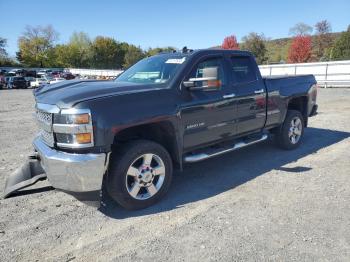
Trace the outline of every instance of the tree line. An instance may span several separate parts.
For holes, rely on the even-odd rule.
[[[99,36],[92,39],[85,32],[74,32],[67,43],[63,44],[57,44],[58,37],[58,33],[51,25],[46,26],[27,26],[18,40],[18,50],[16,57],[19,63],[12,61],[8,56],[5,49],[6,39],[0,37],[0,46],[1,50],[0,65],[19,65],[27,67],[63,67],[84,68],[107,69],[122,69],[130,66],[144,57],[153,55],[165,51],[171,51],[176,49],[172,47],[152,48],[143,51],[140,47],[124,42],[120,42],[111,37]]]
[[[6,39],[0,37],[0,66],[50,67],[62,67],[108,69],[123,69],[128,67],[143,58],[149,56],[165,51],[172,51],[177,49],[173,47],[163,47],[151,48],[144,50],[137,46],[124,42],[118,41],[111,37],[99,36],[92,39],[89,35],[83,32],[74,32],[67,43],[61,44],[57,43],[59,34],[51,25],[46,26],[27,26],[22,34],[18,39],[18,51],[16,55],[17,62],[9,57],[6,51]],[[251,51],[255,56],[258,64],[265,64],[273,62],[282,62],[286,61],[292,63],[350,59],[350,26],[336,38],[332,32],[331,25],[326,19],[317,23],[312,27],[304,23],[299,23],[290,28],[289,32],[293,37],[285,44],[288,51],[285,57],[279,57],[278,61],[272,57],[268,49],[275,48],[270,45],[272,41],[261,34],[253,32],[243,37],[241,43],[238,43],[236,36],[232,35],[225,38],[220,47],[226,49],[238,49]],[[316,32],[312,35],[313,30]]]
[[[341,33],[339,37],[334,38],[330,31],[332,31],[330,22],[326,20],[323,20],[315,24],[314,28],[304,23],[299,23],[289,29],[289,33],[293,36],[291,40],[288,44],[288,51],[284,61],[286,60],[290,63],[297,63],[323,61],[340,60],[350,59],[350,25],[346,31]],[[264,64],[272,62],[268,54],[267,45],[269,41],[263,34],[253,32],[242,38],[242,43],[238,43],[235,35],[227,36],[223,41],[221,47],[225,49],[239,49],[251,51],[255,56],[258,64]],[[313,30],[315,30],[315,34],[311,35]],[[275,62],[282,62],[280,61],[272,61]]]

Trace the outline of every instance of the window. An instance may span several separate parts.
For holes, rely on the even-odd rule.
[[[250,57],[246,57],[242,56],[241,57],[237,56],[238,57],[232,57],[231,59],[233,66],[233,75],[235,83],[239,84],[251,82],[257,80],[256,72]]]
[[[217,88],[221,86],[221,85],[225,83],[224,69],[223,66],[223,59],[221,58],[211,58],[201,62],[192,70],[190,76],[189,74],[189,79],[194,78],[203,78],[210,77],[210,76],[204,74],[211,74],[212,70],[217,70],[217,80],[213,81],[202,81],[206,84],[212,85]],[[205,84],[200,82],[196,82],[196,85],[200,86],[201,85]]]
[[[160,84],[168,82],[169,80],[173,78],[175,74],[186,60],[186,56],[172,55],[161,55],[143,59],[128,69],[119,76],[115,81],[118,82],[129,82],[143,84]]]

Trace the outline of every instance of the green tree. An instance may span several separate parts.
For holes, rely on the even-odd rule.
[[[170,47],[164,47],[160,48],[160,47],[153,48],[149,48],[146,52],[146,56],[152,56],[162,52],[171,52],[176,50],[176,48],[172,47],[168,46]]]
[[[331,59],[336,60],[345,60],[350,59],[350,26],[349,26],[347,31],[342,33],[339,38],[335,41],[334,45],[330,52],[330,55]]]
[[[137,47],[133,45],[129,45],[128,49],[125,55],[125,61],[123,67],[124,65],[124,69],[125,68],[129,67],[134,64],[140,60],[145,57],[145,55],[140,47]]]
[[[97,36],[92,43],[92,67],[96,68],[105,69],[103,68],[114,69],[119,68],[121,67],[117,64],[120,45],[119,47],[117,41],[112,38],[108,37]]]
[[[37,67],[41,67],[48,66],[54,63],[53,61],[50,61],[51,55],[53,52],[54,44],[58,37],[58,33],[54,30],[52,26],[49,25],[44,27],[40,26],[35,27],[27,26],[22,36],[20,36],[18,40],[19,52],[17,53],[17,57],[20,62],[27,66]]]
[[[263,34],[259,34],[253,32],[248,35],[242,38],[243,42],[241,45],[241,49],[244,49],[249,51],[253,53],[255,57],[258,64],[262,64],[266,62],[267,60],[267,49],[265,44],[266,40]]]
[[[7,43],[7,39],[0,37],[0,66],[11,66],[14,62],[13,60],[8,57],[8,53],[7,53],[5,48]]]
[[[68,41],[67,47],[69,54],[70,58],[69,60],[69,64],[73,67],[85,68],[90,66],[91,62],[91,58],[92,54],[91,49],[91,41],[89,37],[86,33],[82,32],[74,32],[70,38],[69,43]]]

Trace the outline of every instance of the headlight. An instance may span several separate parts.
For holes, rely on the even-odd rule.
[[[91,147],[94,145],[93,136],[93,130],[92,123],[91,114],[90,110],[86,109],[64,109],[58,114],[54,114],[54,120],[53,129],[56,139],[58,147],[69,148],[82,148]]]

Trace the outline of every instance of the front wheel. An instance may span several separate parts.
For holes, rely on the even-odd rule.
[[[281,148],[289,150],[297,148],[300,144],[303,136],[304,130],[304,120],[302,115],[299,111],[293,110],[288,110],[285,120],[280,129],[278,133],[276,138],[278,143]]]
[[[107,191],[111,198],[125,208],[134,210],[145,208],[152,205],[161,199],[166,193],[170,186],[172,178],[172,161],[170,155],[164,147],[154,142],[145,140],[139,140],[127,143],[113,153],[111,157],[110,165],[106,181],[106,185]]]

